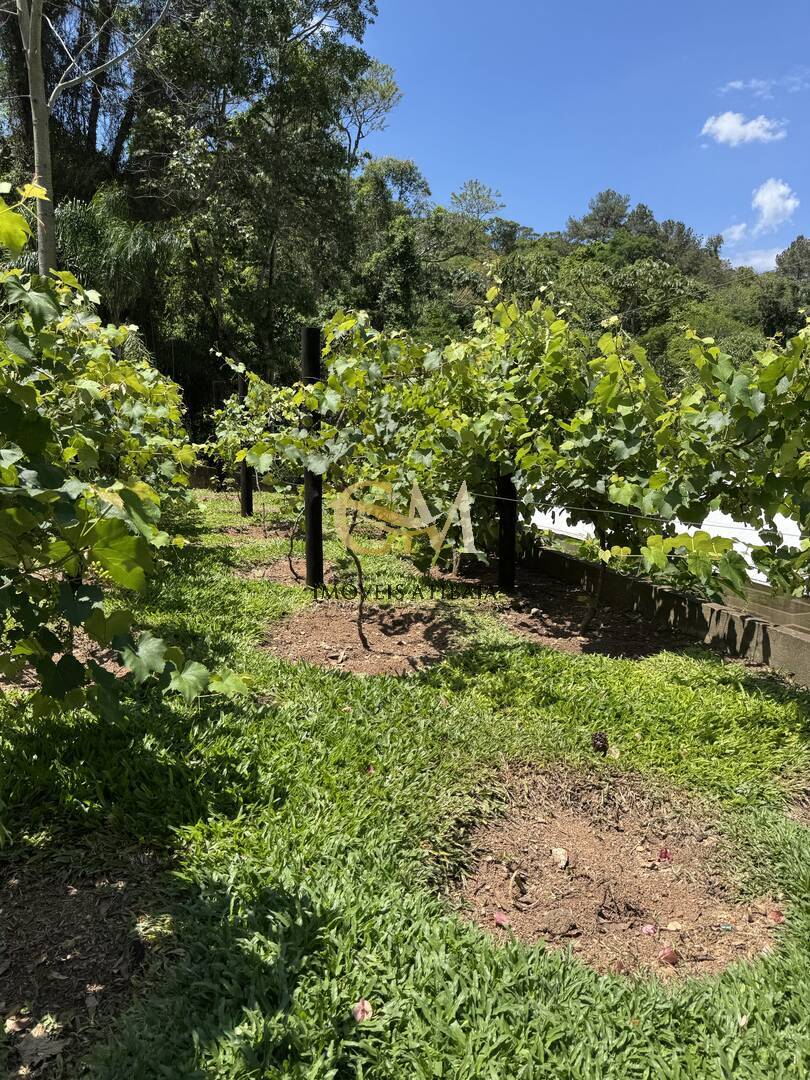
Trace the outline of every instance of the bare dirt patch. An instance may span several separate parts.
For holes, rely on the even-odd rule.
[[[242,524],[224,527],[221,532],[228,537],[244,540],[289,540],[292,523],[274,520],[270,522],[265,526],[254,524]]]
[[[495,604],[501,621],[508,629],[541,645],[574,654],[594,653],[619,658],[642,658],[659,652],[683,649],[688,641],[664,627],[658,627],[629,612],[614,608],[604,602],[598,605],[587,626],[582,627],[592,607],[592,598],[576,587],[537,572],[517,569],[515,593],[507,598],[501,597]],[[434,579],[469,586],[494,586],[497,580],[495,569],[481,565],[480,569],[474,566],[461,573],[454,574],[435,569],[430,574]]]
[[[60,850],[29,859],[7,859],[0,863],[0,1014],[10,1046],[10,1076],[66,1075],[66,1062],[77,1060],[129,1001],[148,961],[167,934],[166,922],[158,918],[157,879],[161,866],[155,853],[142,849],[113,854],[105,844],[103,849]]]
[[[509,771],[503,775],[510,801],[506,816],[478,827],[472,836],[475,869],[460,881],[454,898],[462,915],[504,941],[513,935],[530,944],[545,942],[550,948],[572,949],[575,955],[600,972],[656,974],[664,979],[714,974],[735,961],[754,959],[771,948],[775,926],[785,920],[778,903],[771,898],[743,904],[717,868],[717,835],[704,815],[669,797],[652,797],[636,777],[595,777],[567,771],[541,772],[527,768]]]
[[[788,814],[793,820],[807,828],[810,829],[810,785],[802,793],[792,804],[789,808]]]
[[[265,646],[275,654],[295,661],[304,661],[364,675],[385,674],[402,675],[414,672],[436,663],[449,652],[463,647],[466,634],[460,618],[443,604],[413,604],[394,607],[374,606],[364,609],[363,628],[368,648],[363,643],[358,632],[356,604],[329,601],[316,603],[297,613],[284,623],[273,627]]]
[[[683,648],[685,642],[670,631],[655,626],[629,613],[600,603],[587,627],[583,630],[583,624],[592,604],[591,598],[574,587],[547,577],[527,573],[521,575],[518,585],[519,592],[501,614],[502,621],[513,631],[538,643],[573,654],[595,653],[613,657],[642,658],[662,651]]]

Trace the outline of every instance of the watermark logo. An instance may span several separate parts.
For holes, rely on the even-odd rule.
[[[354,496],[364,490],[371,489],[383,492],[390,503],[393,495],[393,485],[386,481],[369,481],[363,480],[349,486],[338,495],[335,505],[335,526],[337,535],[347,549],[359,555],[380,555],[390,552],[395,542],[400,541],[406,554],[410,554],[413,543],[418,537],[426,537],[434,552],[433,563],[438,559],[451,527],[456,520],[460,523],[462,535],[462,552],[477,555],[472,525],[470,500],[466,482],[462,483],[446,514],[442,529],[437,526],[442,514],[432,514],[417,483],[413,483],[408,514],[404,514],[377,502]],[[370,518],[387,533],[385,539],[376,541],[365,540],[353,534],[353,526],[361,517]]]
[[[314,600],[374,601],[378,602],[435,601],[483,600],[497,596],[498,590],[496,585],[472,582],[446,580],[430,581],[419,580],[412,582],[398,582],[394,584],[377,582],[370,584],[337,581],[313,588]]]

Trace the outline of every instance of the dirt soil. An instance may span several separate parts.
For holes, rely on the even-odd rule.
[[[92,659],[101,667],[118,678],[125,676],[128,670],[121,664],[118,653],[95,642],[80,627],[74,630],[74,645],[73,654],[82,664],[86,664]],[[16,678],[10,678],[0,675],[0,692],[8,689],[27,690],[36,690],[39,686],[39,678],[34,670],[24,666]],[[53,659],[57,663],[61,654],[54,654]]]
[[[66,1066],[75,1061],[129,1003],[147,962],[166,936],[166,926],[154,914],[161,909],[155,894],[160,864],[154,853],[144,849],[111,853],[107,844],[103,849],[64,850],[25,860],[18,857],[0,862],[0,1014],[9,1043],[9,1076],[48,1076],[77,1075]]]
[[[500,618],[507,628],[541,645],[576,654],[597,653],[613,657],[640,658],[663,651],[683,648],[688,642],[665,628],[651,625],[632,613],[612,608],[603,602],[596,610],[586,629],[581,629],[591,606],[591,598],[576,587],[538,573],[519,569],[516,575],[516,592],[500,609]],[[436,575],[450,581],[489,584],[495,580],[492,571],[484,571],[481,576]]]
[[[521,587],[520,593],[501,614],[502,620],[509,629],[540,644],[573,654],[596,653],[612,657],[641,658],[663,651],[683,648],[686,642],[671,632],[656,627],[627,612],[600,605],[586,629],[581,629],[590,607],[590,598],[570,586],[552,579],[535,577]]]
[[[513,936],[529,944],[544,942],[553,949],[573,949],[573,954],[601,973],[655,974],[664,979],[715,974],[735,961],[754,959],[772,948],[775,929],[785,918],[779,903],[771,897],[747,904],[739,899],[718,868],[717,835],[705,815],[672,798],[650,796],[638,778],[625,776],[597,777],[569,771],[517,768],[503,773],[510,806],[505,816],[480,826],[471,836],[475,868],[459,882],[453,898],[461,914],[504,942]]]
[[[789,816],[794,820],[805,827],[810,829],[810,785],[808,785],[801,795],[795,800],[789,809]]]
[[[516,572],[516,590],[512,596],[499,598],[497,605],[499,617],[508,629],[541,645],[576,654],[596,653],[613,657],[639,659],[663,651],[676,651],[695,643],[665,628],[652,625],[639,616],[603,603],[599,604],[584,630],[583,624],[592,607],[592,598],[577,587],[534,571],[518,568]],[[497,579],[494,568],[472,566],[465,572],[454,574],[435,569],[431,573],[432,578],[450,583],[456,582],[466,585],[493,586]]]
[[[362,675],[388,674],[402,675],[414,672],[437,662],[449,651],[463,647],[465,632],[461,619],[445,604],[411,604],[401,607],[372,606],[365,608],[363,622],[368,648],[364,647],[358,634],[356,603],[324,601],[314,604],[272,628],[265,646],[274,653],[286,659],[309,662]]]

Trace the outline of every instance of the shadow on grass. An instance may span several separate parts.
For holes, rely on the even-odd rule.
[[[420,681],[437,689],[460,693],[474,686],[485,675],[499,676],[496,683],[488,682],[487,693],[503,695],[502,704],[507,707],[522,691],[524,676],[531,676],[532,692],[538,706],[568,701],[570,694],[570,663],[587,659],[542,643],[525,640],[512,643],[476,643],[473,647],[445,655],[440,666],[426,670],[419,675]],[[627,665],[630,660],[630,671],[638,671],[622,681],[629,705],[645,696],[644,661],[659,655],[672,657],[672,669],[666,671],[669,683],[691,690],[704,686],[711,691],[727,689],[755,700],[763,698],[777,705],[785,705],[794,708],[798,724],[778,713],[764,710],[757,726],[785,733],[791,728],[810,747],[810,691],[793,685],[769,672],[748,669],[739,662],[731,662],[700,644],[681,643],[677,649],[662,647],[642,657],[605,657]],[[687,670],[679,669],[678,660],[693,662]],[[547,673],[547,677],[538,680],[535,676]]]
[[[293,1008],[293,998],[302,975],[311,979],[326,969],[327,937],[340,931],[335,913],[315,904],[309,895],[255,882],[263,876],[258,867],[251,867],[251,873],[231,885],[204,876],[190,883],[171,913],[173,963],[150,992],[141,994],[104,1045],[97,1047],[89,1074],[97,1080],[163,1075],[181,1077],[199,1076],[214,1063],[228,1075],[277,1075],[308,1060],[310,1047],[303,1018]],[[337,1036],[343,1018],[335,1017]]]
[[[166,702],[157,690],[124,699],[119,720],[96,719],[83,712],[39,722],[8,715],[0,730],[5,744],[0,769],[0,799],[5,806],[4,821],[11,834],[50,828],[55,821],[61,829],[74,827],[81,832],[105,825],[134,839],[145,838],[158,844],[166,841],[174,827],[214,815],[232,815],[258,798],[280,804],[287,793],[280,788],[269,790],[261,779],[261,767],[255,755],[255,741],[245,736],[249,721],[264,707],[230,703],[201,714]]]
[[[77,847],[40,852],[34,860],[0,860],[3,887],[9,878],[10,892],[0,896],[8,916],[10,968],[2,980],[7,1002],[26,1002],[11,1013],[24,1021],[10,1033],[6,1047],[8,1068],[24,1066],[32,1049],[64,1075],[87,1075],[80,1063],[89,1059],[91,1077],[198,1076],[201,1063],[218,1057],[233,1062],[233,1074],[306,1060],[308,1048],[291,1005],[301,975],[317,973],[328,931],[338,925],[335,913],[316,906],[306,893],[295,893],[265,882],[271,872],[254,864],[226,883],[202,874],[181,882],[159,867],[132,866],[139,854],[115,851],[108,835],[96,834],[101,840],[94,848],[92,834]],[[46,1018],[51,1040],[28,1033]],[[38,901],[26,919],[25,898]]]

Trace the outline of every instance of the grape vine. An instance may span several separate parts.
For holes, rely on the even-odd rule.
[[[143,589],[167,549],[185,542],[160,526],[163,509],[188,485],[187,473],[196,456],[182,428],[182,404],[178,388],[152,366],[131,326],[104,326],[94,308],[99,298],[68,273],[54,271],[47,279],[12,268],[0,273],[0,677],[12,685],[27,674],[34,691],[26,700],[35,717],[79,705],[114,712],[121,690],[118,679],[96,657],[102,650],[113,650],[139,683],[152,677],[190,701],[205,689],[234,694],[245,687],[232,672],[213,673],[150,633],[134,635],[132,614],[120,594]],[[0,204],[0,242],[14,256],[31,233],[25,214],[28,201],[38,196],[35,185],[25,187],[13,205]]]
[[[517,488],[523,522],[530,522],[535,510],[566,507],[572,520],[592,524],[600,540],[598,558],[710,596],[743,592],[748,582],[747,564],[730,537],[712,536],[698,528],[712,510],[721,510],[759,531],[763,542],[751,548],[749,557],[777,589],[800,595],[807,590],[810,561],[810,452],[807,448],[810,413],[810,326],[784,344],[774,343],[745,363],[734,363],[715,343],[688,332],[695,375],[684,390],[670,397],[641,349],[609,319],[596,346],[565,316],[538,300],[523,309],[492,289],[471,333],[434,350],[403,333],[376,332],[365,314],[339,312],[326,328],[324,381],[313,386],[274,387],[253,376],[245,402],[232,398],[218,414],[218,431],[234,461],[244,459],[266,476],[286,465],[321,473],[336,488],[361,480],[391,482],[394,500],[406,509],[414,480],[437,509],[451,501],[464,479],[472,495],[477,537],[491,548],[495,485],[498,475],[510,474]],[[774,519],[778,513],[797,521],[804,538],[799,548],[784,548]],[[313,409],[322,415],[320,428],[309,425]]]

